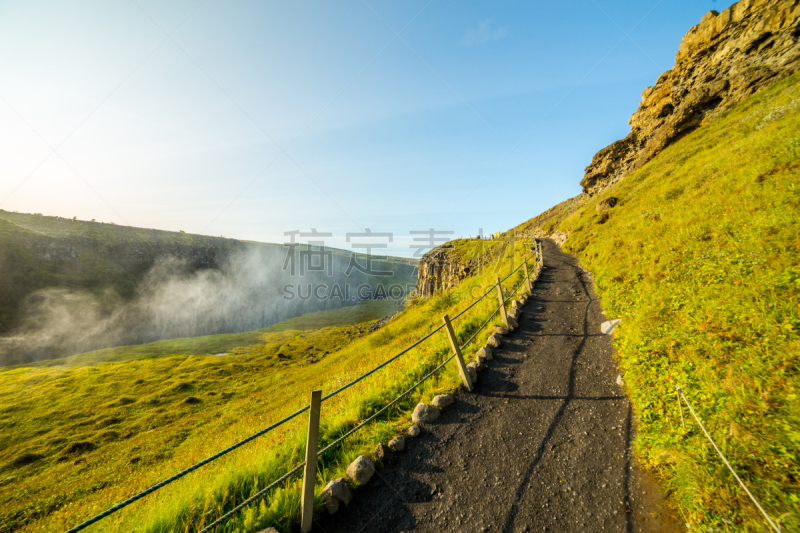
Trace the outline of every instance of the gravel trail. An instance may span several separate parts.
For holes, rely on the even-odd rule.
[[[550,240],[543,242],[544,268],[520,319],[520,328],[510,334],[480,376],[474,392],[456,394],[456,404],[445,409],[437,421],[424,427],[421,437],[408,440],[408,447],[358,491],[348,507],[315,523],[314,531],[335,533],[462,532],[677,532],[679,521],[668,507],[652,476],[638,466],[630,448],[635,426],[630,404],[617,382],[618,371],[612,357],[611,336],[601,335],[599,325],[606,320],[592,286],[591,275]]]

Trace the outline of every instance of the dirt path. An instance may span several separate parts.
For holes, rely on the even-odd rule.
[[[398,454],[395,463],[380,469],[366,487],[360,489],[348,508],[315,524],[315,532],[501,532],[540,531],[563,532],[664,532],[681,531],[673,513],[669,511],[652,477],[639,467],[629,450],[634,428],[630,404],[616,381],[618,374],[612,355],[611,337],[600,334],[599,326],[605,319],[592,286],[590,274],[582,269],[576,259],[561,251],[553,242],[543,242],[545,266],[521,318],[519,330],[513,332],[483,372],[473,393],[458,393],[456,405],[446,408],[441,419],[425,428],[422,437],[410,441],[407,450]]]

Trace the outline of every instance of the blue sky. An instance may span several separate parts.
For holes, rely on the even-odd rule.
[[[316,229],[334,234],[326,243],[347,249],[347,232],[393,232],[387,251],[409,257],[413,252],[410,232],[434,228],[462,236],[503,231],[580,192],[579,181],[594,152],[629,133],[627,120],[640,101],[641,92],[672,66],[681,37],[710,9],[721,11],[734,2],[695,0],[528,2],[381,1],[343,2],[236,2],[213,0],[64,1],[0,1],[0,208],[259,241],[285,242],[284,231]]]

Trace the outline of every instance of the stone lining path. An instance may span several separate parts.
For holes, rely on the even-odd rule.
[[[395,462],[379,470],[367,485],[359,489],[350,505],[335,515],[320,518],[313,531],[336,533],[461,532],[676,532],[681,530],[652,477],[641,469],[629,450],[635,427],[630,404],[617,382],[618,371],[612,357],[611,337],[600,334],[600,324],[608,319],[602,313],[589,273],[551,241],[543,241],[544,268],[520,320],[520,328],[504,338],[504,344],[480,376],[474,393],[457,393],[455,404],[445,409],[437,421],[426,426],[418,439],[409,439],[406,450],[397,454]]]

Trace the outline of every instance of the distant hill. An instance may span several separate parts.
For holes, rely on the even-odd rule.
[[[367,258],[342,250],[327,248],[322,253],[301,247],[292,251],[282,244],[253,243],[230,239],[82,221],[31,214],[14,213],[0,210],[0,323],[0,365],[69,355],[112,346],[143,343],[170,338],[256,330],[304,313],[345,306],[388,293],[390,286],[396,298],[413,289],[416,280],[415,261],[397,258],[372,258],[371,270],[393,274],[372,276],[350,265],[353,259],[363,267]],[[318,287],[317,298],[308,294],[311,287]],[[286,261],[290,252],[295,261]]]

